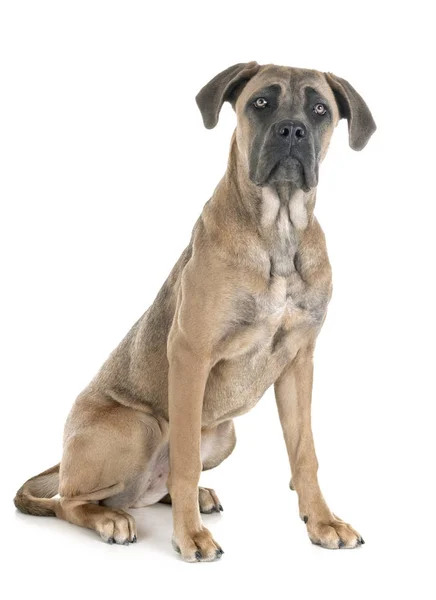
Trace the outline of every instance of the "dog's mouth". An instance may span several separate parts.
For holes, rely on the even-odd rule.
[[[288,156],[278,161],[273,167],[265,182],[267,184],[284,182],[288,182],[305,191],[309,191],[310,187],[306,181],[305,170],[301,162],[296,157]]]
[[[316,187],[318,183],[318,169],[316,164],[311,165],[307,165],[306,162],[299,159],[294,156],[288,156],[281,159],[274,165],[265,181],[265,185],[276,183],[287,182],[300,189],[307,192]]]
[[[313,151],[303,153],[294,151],[285,154],[279,157],[275,156],[276,152],[264,147],[261,153],[258,161],[253,160],[250,166],[251,171],[250,178],[256,185],[261,186],[269,185],[273,183],[290,183],[295,187],[307,192],[316,187],[318,183],[318,161]]]

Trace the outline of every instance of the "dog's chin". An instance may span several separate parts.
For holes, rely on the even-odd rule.
[[[306,192],[309,191],[310,187],[307,183],[303,166],[299,160],[293,157],[287,157],[279,161],[273,168],[263,184],[263,185],[267,185],[283,183],[289,183],[294,187],[302,190]]]
[[[317,165],[312,165],[293,156],[287,156],[274,163],[268,165],[267,161],[262,160],[256,166],[252,165],[250,172],[250,178],[253,183],[260,187],[271,185],[285,184],[290,186],[294,189],[300,189],[307,193],[318,185],[318,170]]]

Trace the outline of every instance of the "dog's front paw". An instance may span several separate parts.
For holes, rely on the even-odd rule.
[[[353,529],[350,525],[339,518],[332,514],[328,519],[317,519],[311,516],[302,516],[303,520],[306,524],[309,537],[313,544],[319,545],[325,548],[332,549],[348,549],[355,548],[365,543],[363,539],[357,531]]]
[[[174,535],[172,542],[173,547],[182,557],[186,562],[208,562],[216,560],[220,558],[224,552],[219,545],[213,538],[209,530],[203,527],[199,530],[191,533],[186,532],[180,535]]]

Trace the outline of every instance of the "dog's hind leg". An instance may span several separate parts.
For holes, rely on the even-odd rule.
[[[59,492],[60,497],[55,508],[56,516],[71,523],[97,531],[104,540],[110,543],[126,544],[136,541],[136,527],[134,519],[122,509],[133,504],[138,490],[138,484],[151,458],[160,445],[167,442],[165,423],[148,413],[123,406],[111,400],[86,398],[77,402],[73,408],[66,425],[64,452],[61,462]],[[110,506],[103,505],[109,500]]]

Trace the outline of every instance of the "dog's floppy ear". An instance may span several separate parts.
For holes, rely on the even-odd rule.
[[[222,106],[225,101],[231,102],[233,106],[240,92],[249,79],[255,75],[260,67],[257,62],[253,61],[248,63],[240,63],[232,66],[218,74],[207,84],[200,91],[195,98],[202,115],[204,124],[206,128],[211,129],[215,127],[218,121],[220,111]]]
[[[362,150],[365,146],[376,129],[376,125],[369,109],[366,103],[349,82],[331,73],[325,73],[327,80],[334,94],[339,110],[341,118],[346,118],[348,122],[349,140],[350,147],[354,150]]]

